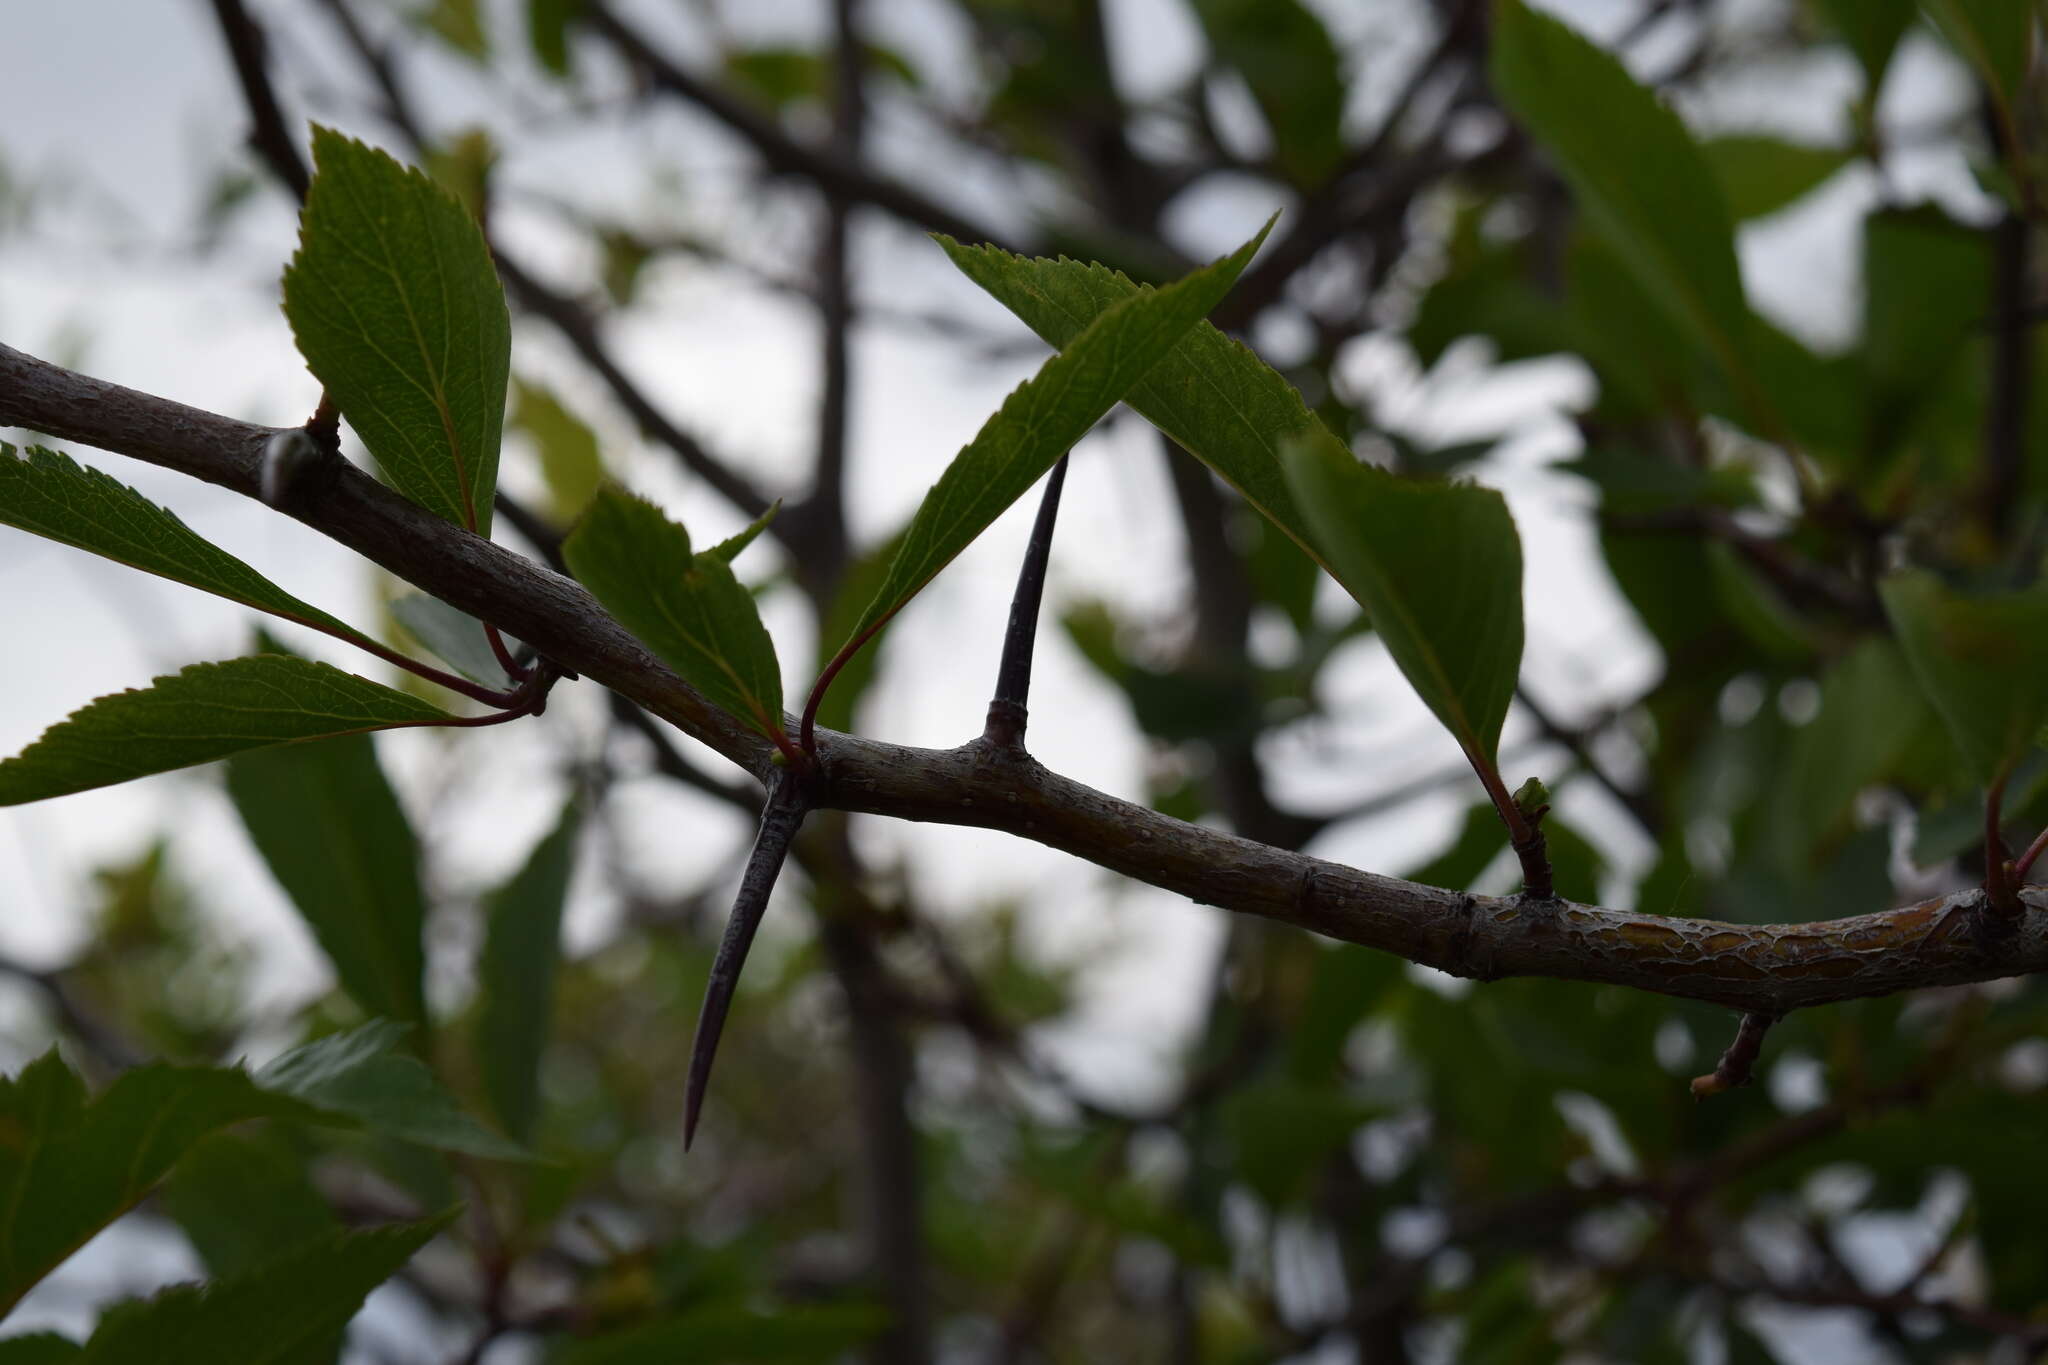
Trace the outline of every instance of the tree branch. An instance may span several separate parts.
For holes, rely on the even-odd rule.
[[[1618,984],[1763,1014],[1929,986],[1965,984],[2048,970],[2048,889],[2021,890],[2022,911],[1998,938],[1948,931],[1979,903],[1976,890],[1852,918],[1803,924],[1737,924],[1653,915],[1565,902],[1530,907],[1517,899],[1468,896],[1364,872],[1180,821],[1090,788],[978,741],[945,751],[899,746],[820,730],[821,807],[1012,832],[1205,904],[1273,919],[1472,978],[1530,975]],[[768,742],[711,705],[621,627],[578,584],[426,512],[344,463],[324,486],[305,489],[289,514],[471,615],[495,620],[543,656],[636,701],[760,778],[774,753]],[[73,373],[0,344],[0,421],[115,451],[255,497],[263,445],[278,432]]]
[[[872,205],[924,230],[941,232],[968,242],[994,242],[1016,251],[1002,236],[927,197],[922,191],[872,173],[827,149],[810,146],[786,133],[778,123],[740,97],[683,69],[597,0],[585,0],[580,21],[607,40],[659,86],[706,113],[744,140],[772,173],[798,176],[836,199]]]

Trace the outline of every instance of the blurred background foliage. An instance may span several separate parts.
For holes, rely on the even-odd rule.
[[[311,1000],[255,993],[247,957],[159,843],[99,874],[77,957],[8,974],[38,1009],[12,1026],[23,1057],[50,1038],[99,1079],[144,1057],[217,1062],[391,1015],[448,1087],[545,1160],[504,1163],[276,1121],[209,1138],[134,1217],[174,1225],[213,1274],[233,1274],[336,1227],[469,1208],[374,1302],[350,1351],[361,1360],[732,1361],[2028,1361],[2048,1342],[2048,1187],[2041,1180],[2048,993],[2024,980],[1827,1007],[1778,1026],[1755,1087],[1695,1104],[1684,1085],[1732,1036],[1726,1012],[1616,988],[1516,979],[1475,987],[1263,922],[1227,926],[1171,1073],[1136,1102],[1068,1075],[1061,1048],[1114,932],[1050,952],[1027,903],[936,907],[835,815],[805,828],[783,920],[746,979],[704,1132],[687,1158],[676,1140],[685,1050],[755,795],[625,705],[559,721],[560,819],[499,886],[450,882],[420,812],[494,797],[460,785],[457,742],[414,752],[400,796],[367,737],[233,760],[225,782],[256,846],[334,965],[333,988]],[[824,379],[811,466],[744,477],[790,500],[754,585],[783,615],[833,643],[870,595],[891,541],[855,534],[839,469],[853,327],[903,327],[995,356],[1035,346],[978,312],[900,307],[882,261],[931,228],[1162,278],[1184,269],[1219,207],[1282,206],[1282,229],[1222,312],[1363,455],[1418,478],[1494,475],[1499,437],[1435,437],[1401,414],[1571,356],[1577,447],[1548,471],[1655,651],[1641,690],[1584,704],[1520,696],[1506,765],[1541,769],[1561,806],[1548,831],[1564,895],[1751,923],[1865,913],[1979,880],[1981,804],[1889,638],[1874,579],[1906,554],[1974,587],[2029,585],[2048,546],[2038,246],[2044,78],[2028,0],[1622,0],[1560,7],[1689,120],[1755,277],[1773,268],[1747,226],[1819,211],[1849,244],[1852,308],[1840,323],[1756,314],[1744,355],[1773,419],[1640,283],[1627,222],[1585,211],[1557,160],[1502,110],[1487,65],[1493,14],[1476,1],[1189,0],[1171,16],[1203,49],[1172,85],[1133,92],[1128,52],[1160,8],[1114,0],[836,0],[775,30],[725,2],[279,0],[259,8],[287,109],[341,120],[425,165],[494,229],[512,196],[526,228],[500,248],[520,325],[573,359],[520,374],[509,419],[507,537],[545,556],[600,481],[620,430],[697,477],[702,449],[611,356],[610,331],[678,305],[652,279],[709,269],[814,318]],[[1455,766],[1365,772],[1341,806],[1277,796],[1303,737],[1327,731],[1333,675],[1377,647],[1299,552],[1188,459],[1162,451],[1186,545],[1184,591],[1169,609],[1072,592],[1047,613],[1146,738],[1145,793],[1161,810],[1295,848],[1472,788]],[[570,126],[636,149],[677,118],[722,128],[761,208],[630,215],[573,184],[502,183],[501,164],[534,129]],[[1481,804],[1393,872],[1450,888],[1505,891],[1513,877],[1495,817]],[[706,818],[666,836],[712,848],[694,885],[652,881],[625,851],[648,782],[674,784]],[[206,194],[190,250],[229,250],[238,216],[284,194],[251,152]],[[570,888],[599,885],[622,907],[600,942],[555,957]],[[2048,821],[2048,764],[2032,762],[2005,806],[2019,843]],[[971,63],[939,70],[904,35],[926,22],[965,30]],[[636,170],[660,203],[690,202],[693,169],[649,152]],[[426,89],[448,72],[489,95],[481,121],[445,118]],[[39,188],[0,175],[0,232],[35,232]],[[875,652],[839,681],[824,723],[856,726]],[[1617,126],[1601,133],[1627,177],[1672,176]],[[1361,352],[1399,382],[1356,382]]]

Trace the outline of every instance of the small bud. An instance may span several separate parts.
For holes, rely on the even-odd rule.
[[[303,429],[293,429],[277,433],[266,444],[262,460],[259,484],[260,497],[268,506],[283,508],[301,474],[321,461],[324,454]]]
[[[1514,803],[1524,816],[1533,820],[1548,809],[1550,795],[1545,785],[1540,779],[1532,777],[1523,783],[1513,794]]]

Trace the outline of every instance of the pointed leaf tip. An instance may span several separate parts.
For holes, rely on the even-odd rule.
[[[1016,389],[947,467],[919,507],[883,583],[840,652],[847,655],[889,619],[1034,484],[1179,344],[1227,294],[1277,222],[1277,213],[1253,237],[1234,252],[1158,290],[1129,284],[1125,295],[1097,311],[1032,377]],[[983,269],[1017,280],[1045,262],[1025,261],[992,248],[969,248],[941,235],[936,240],[961,269],[988,288]]]

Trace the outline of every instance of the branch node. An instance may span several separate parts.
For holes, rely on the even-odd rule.
[[[264,445],[259,476],[259,494],[264,503],[278,510],[294,513],[330,481],[341,461],[336,448],[323,446],[313,433],[310,422],[307,427],[276,432]]]

